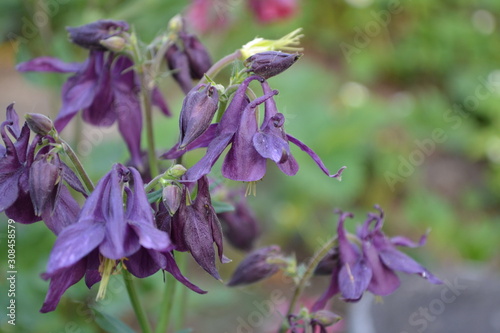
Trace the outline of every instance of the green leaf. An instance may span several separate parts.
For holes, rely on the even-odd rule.
[[[220,213],[233,211],[236,209],[230,204],[225,202],[219,201],[214,201],[213,200],[212,205],[216,213]]]
[[[93,308],[95,315],[95,321],[99,327],[109,333],[135,333],[135,331],[123,322],[117,318]]]

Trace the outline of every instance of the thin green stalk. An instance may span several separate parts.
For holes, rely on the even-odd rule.
[[[206,77],[214,78],[222,69],[231,63],[235,60],[239,59],[242,55],[240,50],[238,49],[233,53],[226,56],[222,58],[214,64],[212,66],[206,73],[204,77],[198,82],[201,83],[199,84],[207,82]]]
[[[307,283],[313,275],[314,271],[321,259],[325,257],[328,253],[337,243],[337,237],[334,237],[324,244],[313,256],[310,260],[303,275],[296,286],[286,314],[285,319],[293,313],[295,307],[297,302],[306,286]],[[280,328],[278,332],[281,333],[286,333],[287,327],[285,321]]]
[[[141,76],[141,92],[144,112],[145,116],[147,147],[149,166],[151,175],[158,175],[159,171],[158,166],[155,147],[153,127],[152,110],[151,95],[152,91],[149,88],[143,73]]]
[[[62,139],[61,138],[57,138],[57,139],[61,144],[65,152],[72,162],[75,168],[77,173],[79,174],[87,189],[87,192],[90,193],[94,190],[94,185],[92,181],[84,169],[84,168],[78,157],[69,144]]]
[[[174,301],[174,297],[176,293],[178,282],[172,275],[167,273],[165,286],[164,287],[164,292],[162,301],[160,305],[159,319],[156,328],[155,333],[166,333],[169,327],[170,321],[172,316],[172,312]]]
[[[128,295],[137,318],[139,324],[143,333],[152,333],[152,330],[146,315],[143,307],[141,306],[137,292],[133,283],[133,279],[131,274],[127,270],[123,270],[123,276]]]

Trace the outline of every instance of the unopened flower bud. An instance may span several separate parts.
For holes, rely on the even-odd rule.
[[[173,71],[172,75],[179,85],[185,94],[189,93],[193,86],[189,61],[189,59],[185,52],[182,52],[179,48],[175,43],[169,46],[165,54],[165,58],[167,62],[169,69]]]
[[[187,170],[183,165],[179,164],[176,164],[174,165],[168,169],[167,174],[169,176],[173,178],[178,179],[185,174]]]
[[[322,326],[325,327],[332,325],[336,323],[342,319],[340,316],[330,311],[326,310],[323,309],[318,311],[311,314],[311,319]]]
[[[124,38],[117,36],[113,36],[111,37],[100,41],[100,44],[106,48],[107,49],[114,52],[121,52],[125,47],[126,43]]]
[[[290,54],[282,52],[276,51],[268,51],[255,54],[245,60],[245,66],[248,67],[248,71],[252,72],[267,79],[281,73],[287,69],[295,63],[301,56],[301,54]]]
[[[182,192],[180,188],[176,185],[170,184],[172,185],[167,185],[164,189],[163,187],[162,195],[162,199],[165,206],[169,212],[172,217],[178,209],[180,205],[182,196]]]
[[[52,120],[46,116],[42,114],[34,113],[29,113],[25,115],[25,119],[28,126],[34,133],[44,136],[49,134],[54,128]]]
[[[66,30],[68,31],[70,40],[74,43],[82,47],[89,49],[104,51],[109,49],[101,44],[102,41],[119,34],[123,31],[128,31],[129,25],[125,21],[109,20],[98,20],[98,21],[78,27],[67,27]]]
[[[199,40],[195,35],[183,33],[180,33],[179,36],[183,42],[184,46],[184,51],[187,56],[189,60],[189,64],[191,76],[194,79],[199,79],[203,78],[205,73],[209,70],[212,65],[212,62],[209,53],[205,47]]]
[[[180,139],[179,148],[183,148],[203,134],[211,123],[218,106],[218,93],[214,86],[202,84],[192,89],[187,95],[184,100],[179,120],[180,130]]]
[[[274,245],[266,247],[251,252],[238,266],[227,286],[235,286],[249,284],[259,281],[274,274],[279,270],[280,266],[275,263],[270,263],[268,259],[279,256],[281,251],[279,246]]]
[[[58,156],[50,154],[46,154],[41,156],[31,164],[29,175],[29,190],[35,213],[37,216],[41,216],[42,212],[48,209],[52,212],[62,180],[62,166]]]

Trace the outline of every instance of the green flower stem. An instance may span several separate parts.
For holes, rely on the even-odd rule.
[[[310,260],[306,268],[306,270],[300,279],[296,286],[283,323],[278,332],[281,333],[285,333],[287,329],[286,319],[293,313],[295,307],[298,300],[306,286],[313,274],[315,269],[322,258],[324,258],[333,247],[337,245],[337,235],[326,243],[316,252]]]
[[[151,98],[152,92],[147,81],[144,77],[144,72],[141,76],[141,92],[144,112],[145,116],[147,147],[149,166],[151,175],[158,175],[159,171],[156,155],[155,149],[154,134],[153,130],[152,107]]]
[[[66,154],[72,162],[77,172],[80,176],[86,187],[89,194],[94,190],[94,185],[92,181],[84,169],[84,168],[78,157],[69,144],[62,139],[58,137],[56,137],[56,141],[58,141],[62,146]]]
[[[242,55],[241,51],[238,49],[233,53],[226,56],[222,58],[214,64],[212,66],[206,73],[204,77],[199,81],[200,85],[202,83],[206,83],[206,77],[212,78],[216,76],[223,68],[230,64],[235,60],[239,59],[243,56]]]
[[[159,318],[155,332],[156,333],[163,333],[168,331],[170,320],[172,316],[172,312],[174,301],[174,297],[176,293],[178,282],[171,274],[167,274],[163,297],[160,307]]]
[[[128,295],[137,318],[139,324],[143,333],[152,333],[151,327],[148,321],[144,310],[140,303],[137,292],[134,285],[132,275],[128,271],[124,269],[123,272],[123,276],[127,291]]]

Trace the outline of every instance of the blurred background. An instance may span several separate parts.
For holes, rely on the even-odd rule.
[[[252,10],[248,0],[183,1],[81,0],[3,0],[0,5],[0,109],[15,101],[17,113],[37,112],[56,117],[60,104],[60,88],[67,76],[43,73],[18,74],[14,64],[40,56],[54,56],[67,61],[84,61],[87,52],[68,42],[65,27],[80,25],[104,18],[127,20],[146,43],[166,29],[169,19],[177,13],[188,13],[189,30],[198,34],[216,60],[232,52],[257,36],[274,40],[299,27],[303,28],[304,55],[291,69],[269,81],[273,89],[278,89],[277,106],[286,117],[286,131],[316,150],[332,173],[342,166],[347,166],[341,182],[326,177],[304,152],[291,147],[301,169],[295,177],[287,177],[270,163],[267,175],[257,186],[257,196],[247,198],[261,223],[262,234],[256,246],[277,244],[300,260],[306,259],[336,230],[335,208],[355,212],[355,219],[346,226],[351,232],[378,203],[386,212],[385,232],[389,235],[405,235],[415,240],[431,229],[426,247],[407,252],[439,275],[453,281],[458,277],[474,286],[467,295],[478,295],[477,288],[482,285],[488,290],[473,300],[464,296],[453,303],[453,308],[466,309],[464,319],[479,302],[492,311],[480,332],[500,332],[500,304],[491,300],[499,296],[500,190],[500,2],[495,0],[417,1],[393,0],[268,1],[264,7]],[[120,277],[114,279],[107,298],[98,305],[93,304],[96,290],[88,291],[82,282],[70,288],[54,313],[42,314],[38,312],[49,284],[38,277],[44,270],[55,236],[41,223],[27,226],[17,224],[17,327],[7,325],[5,316],[0,317],[0,329],[6,332],[103,332],[88,308],[89,304],[118,317],[134,327],[134,320]],[[279,275],[259,285],[238,289],[227,289],[191,262],[185,274],[209,293],[203,297],[187,291],[186,296],[190,311],[186,316],[187,326],[197,332],[275,332],[280,318],[265,311],[259,316],[253,315],[261,301],[269,299],[271,291],[280,290],[289,298],[291,285],[283,285]],[[114,163],[127,161],[127,152],[115,127],[96,130],[78,120],[61,134],[73,144],[94,180],[99,179]],[[167,76],[160,84],[174,114],[171,120],[155,113],[155,133],[158,148],[166,150],[175,143],[178,135],[177,120],[183,96],[173,79]],[[428,320],[425,329],[407,319],[422,306],[430,305],[443,288],[424,284],[421,290],[434,290],[436,294],[407,307],[395,307],[403,321],[373,332],[449,332],[442,323],[453,310],[449,306],[437,320]],[[140,282],[141,293],[154,320],[163,277],[159,273]],[[227,254],[234,262],[220,267],[223,278],[227,279],[245,254],[228,246]],[[329,279],[317,277],[307,291],[303,303],[312,302],[326,287]],[[335,300],[330,309],[348,318],[356,318],[356,311]],[[5,263],[7,226],[3,222],[0,231],[1,264]],[[366,329],[359,331],[347,320],[335,327],[335,332],[372,332]],[[404,280],[401,289],[413,289],[420,279],[412,276]],[[217,77],[216,81],[226,84],[230,70]],[[194,163],[201,153],[194,153],[186,162]],[[6,288],[5,279],[1,274],[0,287]],[[2,291],[1,308],[7,304]],[[409,298],[399,297],[399,302],[410,302]],[[228,181],[229,186],[246,186]]]

